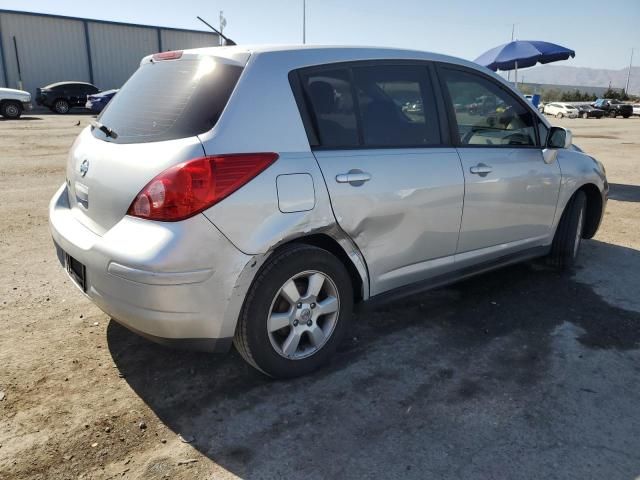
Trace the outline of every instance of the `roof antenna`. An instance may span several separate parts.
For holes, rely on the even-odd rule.
[[[213,31],[225,40],[225,46],[232,46],[237,45],[234,41],[224,35],[219,31],[199,16],[195,17],[207,26]]]

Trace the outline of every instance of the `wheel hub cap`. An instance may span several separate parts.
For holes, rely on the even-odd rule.
[[[306,308],[300,312],[300,320],[306,323],[307,322],[310,320],[311,320],[311,310],[307,308]]]
[[[308,357],[319,351],[326,343],[332,334],[338,321],[339,307],[339,296],[336,285],[328,275],[317,271],[306,271],[291,277],[277,292],[272,302],[267,319],[267,329],[271,345],[278,354],[286,358],[296,360]]]

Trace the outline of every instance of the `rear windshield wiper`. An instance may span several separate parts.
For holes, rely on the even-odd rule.
[[[117,133],[112,129],[101,123],[97,121],[93,121],[91,124],[92,127],[97,129],[101,131],[108,137],[115,139],[118,137]]]

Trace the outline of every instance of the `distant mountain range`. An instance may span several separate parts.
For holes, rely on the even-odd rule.
[[[610,84],[612,88],[621,89],[625,87],[627,78],[628,68],[617,70],[598,69],[582,67],[551,65],[542,65],[518,71],[518,80],[528,83],[551,84],[566,86],[573,86],[602,87],[607,88]],[[628,93],[636,95],[640,95],[640,66],[632,67]],[[513,80],[513,71],[510,78]],[[502,75],[507,72],[501,72]]]

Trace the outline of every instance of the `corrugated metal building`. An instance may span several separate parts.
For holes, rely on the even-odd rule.
[[[120,87],[138,66],[142,57],[154,52],[219,45],[218,34],[210,32],[133,24],[5,10],[0,10],[0,86],[23,89],[35,94],[35,89],[57,81],[73,80],[91,82],[103,90]]]

